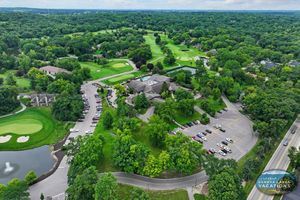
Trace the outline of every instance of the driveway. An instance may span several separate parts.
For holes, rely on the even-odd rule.
[[[223,111],[222,114],[218,113],[215,117],[210,117],[210,125],[197,125],[184,129],[182,132],[189,136],[194,136],[200,132],[205,132],[206,128],[210,130],[214,133],[206,135],[207,140],[203,144],[206,149],[214,148],[216,150],[220,150],[216,143],[220,143],[226,140],[226,138],[230,138],[235,142],[229,143],[228,147],[232,150],[232,153],[226,155],[228,156],[221,158],[228,158],[238,160],[243,156],[249,151],[250,151],[257,141],[257,137],[254,135],[252,127],[253,123],[244,115],[239,112],[240,108],[238,104],[234,104],[229,101],[226,97],[223,97],[223,101],[224,101],[227,107],[228,111]],[[227,131],[224,133],[219,130],[212,126],[217,125],[217,124],[223,126],[221,127]],[[198,108],[197,111],[201,112],[201,109]],[[216,154],[216,156],[220,158],[220,155]]]
[[[55,196],[59,199],[62,196],[64,196],[64,193],[67,188],[67,175],[69,167],[67,163],[67,157],[65,156],[59,166],[57,170],[50,176],[42,181],[37,183],[30,187],[29,191],[30,193],[30,198],[33,200],[39,200],[42,192],[45,197],[50,196]],[[69,138],[74,138],[80,135],[85,135],[85,131],[91,131],[93,132],[95,128],[90,126],[93,122],[92,118],[96,115],[97,111],[96,110],[96,104],[97,106],[96,100],[94,96],[97,92],[97,88],[90,83],[85,83],[87,84],[82,85],[82,90],[86,96],[87,99],[90,105],[90,108],[83,122],[77,122],[74,128],[80,130],[79,132],[74,132],[70,134]]]

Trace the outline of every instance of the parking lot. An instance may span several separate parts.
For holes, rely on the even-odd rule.
[[[226,153],[228,154],[223,156],[218,153],[214,154],[218,157],[227,158],[231,158],[237,160],[247,153],[255,144],[258,138],[253,134],[252,123],[247,117],[239,112],[239,105],[230,103],[226,98],[222,98],[227,106],[227,111],[222,111],[222,113],[218,113],[215,117],[210,119],[210,124],[206,125],[199,124],[186,128],[180,131],[191,137],[195,136],[200,133],[205,132],[209,130],[213,132],[211,134],[207,133],[205,137],[207,141],[203,141],[203,145],[205,149],[209,150],[211,148],[215,149],[217,152],[222,149],[216,144],[218,143],[231,149],[232,153]],[[221,143],[222,141],[226,141],[226,138],[233,140],[233,143],[228,142],[228,146]],[[214,127],[215,125],[219,125],[227,132],[222,132],[222,131]]]

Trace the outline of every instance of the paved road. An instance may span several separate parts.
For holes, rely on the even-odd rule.
[[[298,147],[300,144],[300,118],[298,117],[297,119],[291,127],[295,126],[299,127],[298,128],[295,134],[291,134],[290,131],[291,129],[289,130],[284,138],[280,144],[267,165],[264,170],[264,171],[274,169],[280,169],[285,170],[287,169],[290,162],[289,158],[288,157],[288,149],[293,146]],[[249,195],[247,200],[272,200],[274,196],[270,196],[260,192],[256,187],[254,187]],[[283,144],[286,139],[290,140],[288,146],[283,146]]]
[[[67,186],[67,175],[69,166],[67,163],[67,157],[65,156],[59,166],[57,170],[50,176],[44,180],[30,187],[30,196],[32,200],[40,200],[40,194],[43,193],[45,197],[50,196],[64,196],[62,194],[66,190]],[[95,116],[96,112],[96,104],[97,106],[96,100],[94,96],[97,92],[97,88],[90,83],[85,83],[87,84],[82,85],[82,90],[83,90],[90,105],[90,109],[86,116],[84,122],[77,122],[74,128],[81,131],[77,133],[71,133],[69,137],[76,137],[80,135],[84,135],[86,131],[94,131],[95,128],[90,126],[93,120],[91,119]]]
[[[22,112],[26,110],[27,107],[21,102],[20,101],[21,109],[13,113],[12,113],[5,115],[0,116],[0,118],[4,118],[10,116],[15,115]]]
[[[127,174],[123,172],[116,172],[112,174],[117,178],[119,183],[127,184],[144,188],[144,189],[153,190],[171,190],[175,189],[191,187],[207,181],[208,179],[204,171],[203,171],[196,174],[189,176],[178,178],[165,179],[153,178],[146,177],[138,175],[131,174]]]

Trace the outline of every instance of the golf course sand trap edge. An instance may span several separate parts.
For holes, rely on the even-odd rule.
[[[2,144],[7,142],[13,137],[11,135],[7,135],[5,136],[0,136],[0,144]]]
[[[30,137],[28,136],[22,136],[17,139],[17,143],[24,143],[28,141]]]

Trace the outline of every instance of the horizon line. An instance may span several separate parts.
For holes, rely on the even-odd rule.
[[[296,11],[300,11],[300,9],[181,9],[173,8],[175,9],[157,8],[151,8],[147,9],[143,8],[136,8],[132,9],[128,8],[56,8],[50,7],[52,8],[38,7],[22,7],[24,6],[8,7],[0,6],[0,9],[26,9],[53,10],[80,10],[85,11],[83,10],[94,11],[278,11],[287,12],[292,11],[290,12]]]

